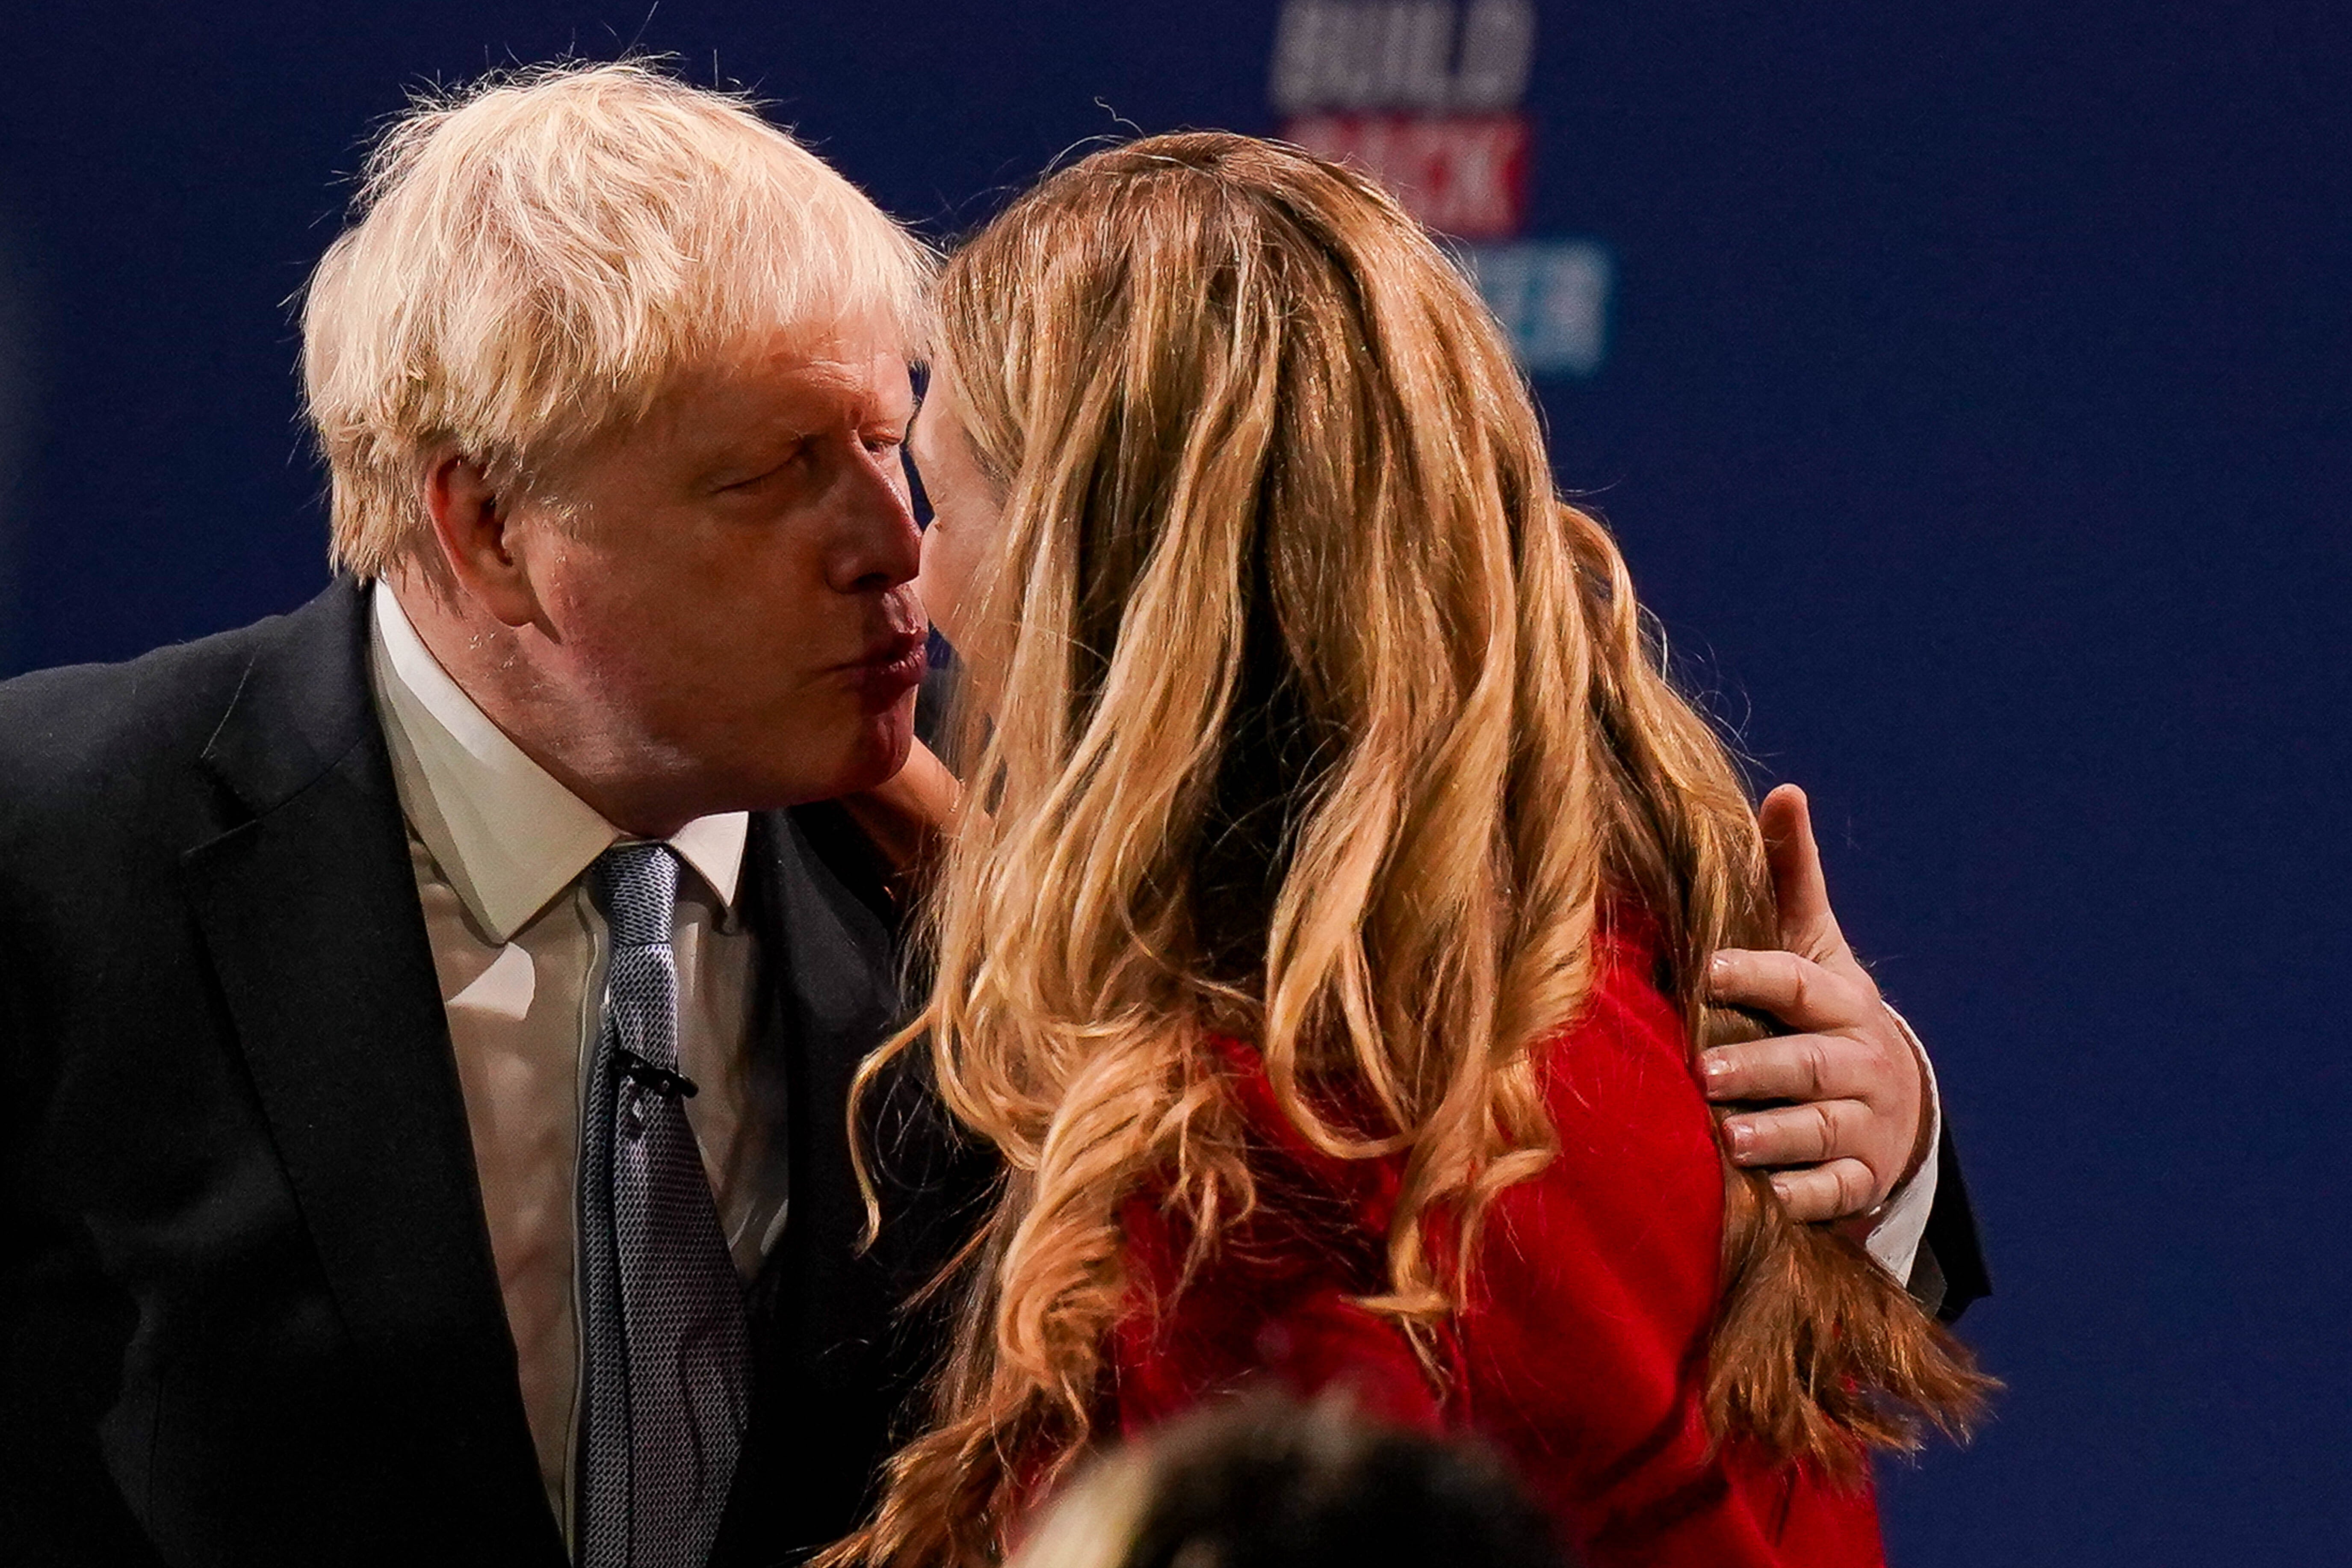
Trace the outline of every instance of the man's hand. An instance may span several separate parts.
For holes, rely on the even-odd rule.
[[[1838,1219],[1874,1210],[1926,1155],[1922,1068],[1913,1047],[1848,946],[1831,910],[1805,795],[1785,784],[1769,795],[1759,811],[1778,904],[1780,952],[1725,951],[1714,955],[1709,989],[1715,1000],[1767,1013],[1799,1033],[1715,1047],[1701,1057],[1706,1092],[1715,1101],[1790,1100],[1794,1105],[1733,1114],[1725,1121],[1727,1142],[1737,1163],[1778,1168],[1770,1180],[1792,1215],[1808,1222]]]

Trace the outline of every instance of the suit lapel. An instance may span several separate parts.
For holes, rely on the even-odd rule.
[[[895,922],[877,878],[854,858],[866,852],[863,840],[836,808],[819,806],[760,816],[750,846],[753,873],[750,915],[761,944],[773,1040],[781,1041],[786,1083],[791,1209],[783,1236],[761,1271],[757,1307],[789,1342],[776,1347],[822,1381],[851,1374],[857,1349],[871,1341],[891,1306],[856,1257],[865,1217],[844,1122],[856,1065],[886,1037],[899,1012]]]
[[[859,1250],[864,1212],[852,1169],[845,1121],[849,1085],[858,1062],[881,1040],[898,1014],[896,939],[889,907],[857,858],[864,844],[836,807],[818,806],[758,815],[747,852],[744,915],[760,942],[764,1070],[778,1071],[783,1082],[790,1205],[786,1224],[754,1284],[751,1305],[755,1371],[753,1410],[727,1513],[710,1561],[719,1568],[771,1563],[835,1539],[852,1528],[885,1448],[887,1425],[905,1391],[878,1354],[897,1306],[890,1278]]]
[[[466,1119],[389,762],[369,694],[364,593],[342,584],[287,621],[281,637],[255,659],[205,759],[247,815],[242,822],[184,857],[189,894],[254,1084],[338,1309],[385,1403],[378,1416],[394,1443],[409,1444],[456,1494],[432,1503],[511,1542],[519,1562],[559,1560],[562,1545],[541,1497],[478,1192]]]
[[[861,1244],[866,1214],[851,1161],[845,1115],[856,1069],[902,1016],[897,910],[884,889],[883,868],[845,811],[819,804],[758,816],[750,848],[746,912],[761,945],[772,1049],[778,1050],[788,1084],[791,1190],[789,1220],[753,1290],[752,1313],[757,1374],[751,1423],[714,1565],[765,1564],[835,1539],[855,1525],[890,1446],[904,1439],[912,1400],[940,1353],[946,1295],[911,1314],[904,1307],[964,1239],[988,1194],[993,1163],[956,1137],[919,1072],[895,1072],[860,1110],[867,1149],[877,1154],[885,1224],[873,1248]]]

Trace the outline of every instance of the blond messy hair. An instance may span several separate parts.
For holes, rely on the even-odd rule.
[[[924,1012],[890,1048],[925,1050],[946,1104],[1003,1156],[1010,1172],[964,1274],[964,1318],[929,1430],[896,1456],[876,1518],[825,1561],[918,1568],[988,1563],[1018,1517],[1095,1439],[1107,1337],[1129,1306],[1121,1210],[1153,1194],[1191,1221],[1196,1266],[1265,1194],[1216,1033],[1251,1041],[1286,1118],[1330,1156],[1402,1161],[1381,1286],[1361,1303],[1425,1347],[1462,1307],[1481,1224],[1501,1192],[1542,1169],[1558,1145],[1534,1052],[1586,1006],[1600,931],[1618,917],[1655,926],[1664,979],[1697,1047],[1754,1027],[1706,1004],[1705,961],[1718,947],[1774,945],[1774,914],[1759,827],[1726,747],[1667,679],[1622,557],[1601,523],[1558,496],[1538,415],[1495,321],[1426,234],[1369,179],[1288,147],[1219,133],[1156,137],[1094,154],[1044,181],[953,258],[941,280],[938,359],[1004,506],[965,643],[993,699],[967,721],[972,787],[932,914],[937,978]],[[1725,1158],[1724,1291],[1705,1376],[1714,1432],[1853,1475],[1869,1447],[1909,1446],[1917,1416],[1961,1429],[1989,1384],[1958,1347],[1852,1242],[1790,1219],[1764,1179]]]
[[[310,279],[303,310],[303,369],[309,414],[331,472],[332,564],[365,581],[432,553],[417,483],[428,454],[454,450],[525,486],[604,434],[640,417],[675,380],[775,332],[814,345],[839,330],[882,328],[919,354],[925,338],[932,254],[839,174],[735,94],[690,86],[642,61],[532,67],[421,99],[383,134],[366,165],[354,223],[331,246]]]

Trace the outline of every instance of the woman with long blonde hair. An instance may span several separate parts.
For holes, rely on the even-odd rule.
[[[1517,1463],[1574,1549],[1593,1564],[1865,1563],[1879,1561],[1867,1453],[1967,1419],[1986,1382],[1888,1277],[1839,1235],[1798,1224],[1721,1150],[1691,1067],[1696,1049],[1750,1026],[1705,1004],[1704,961],[1719,947],[1772,945],[1772,903],[1757,823],[1723,745],[1664,678],[1614,543],[1554,489],[1537,415],[1491,317],[1425,233],[1367,179],[1293,149],[1202,132],[1100,151],[1045,180],[952,258],[942,281],[939,349],[916,449],[938,516],[925,544],[924,595],[970,668],[961,756],[970,787],[929,908],[935,971],[928,1005],[888,1050],[925,1052],[945,1104],[1005,1163],[997,1201],[959,1275],[963,1324],[928,1429],[893,1460],[878,1514],[834,1557],[920,1568],[989,1563],[1081,1452],[1244,1381],[1347,1387],[1377,1415],[1483,1435]]]

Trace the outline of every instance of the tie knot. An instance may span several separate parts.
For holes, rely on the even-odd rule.
[[[679,863],[666,844],[634,842],[614,845],[600,855],[589,870],[590,896],[606,920],[614,947],[669,947],[674,925]]]

